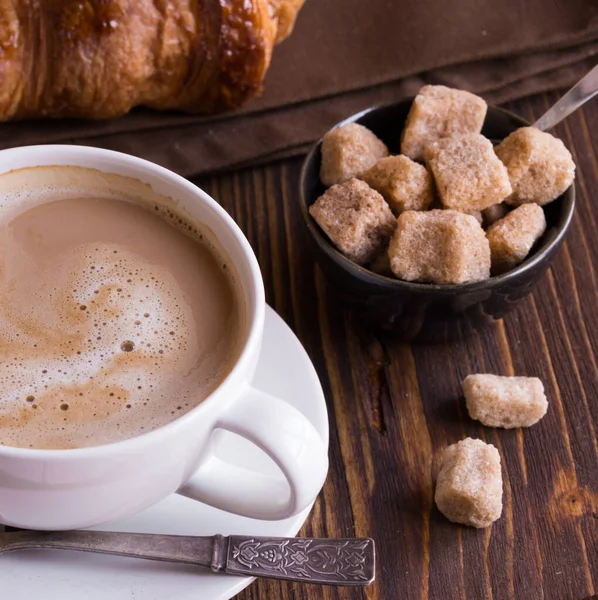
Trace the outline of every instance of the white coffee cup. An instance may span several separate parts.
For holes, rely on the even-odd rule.
[[[229,215],[203,191],[183,178],[155,164],[124,154],[95,148],[63,145],[48,145],[17,148],[0,151],[0,175],[15,169],[42,166],[78,166],[134,178],[150,185],[157,194],[173,198],[193,218],[211,230],[236,271],[245,304],[246,324],[241,353],[231,372],[210,396],[193,409],[171,423],[148,433],[122,441],[97,447],[61,450],[24,449],[0,446],[0,523],[28,529],[57,530],[89,527],[134,514],[176,492],[226,511],[258,519],[275,520],[287,518],[301,511],[314,501],[324,482],[328,466],[326,449],[313,425],[297,410],[285,402],[253,388],[250,383],[257,364],[264,328],[265,302],[263,283],[256,258],[247,240]],[[217,430],[227,430],[245,438],[263,450],[280,467],[280,477],[268,477],[226,463],[214,455],[214,437]]]

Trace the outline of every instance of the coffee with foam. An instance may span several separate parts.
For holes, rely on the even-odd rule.
[[[244,326],[243,301],[230,265],[212,240],[177,209],[173,201],[156,195],[149,187],[135,180],[73,167],[42,167],[14,171],[0,177],[0,445],[59,449],[91,446],[127,439],[165,425],[201,403],[232,369],[239,353]]]

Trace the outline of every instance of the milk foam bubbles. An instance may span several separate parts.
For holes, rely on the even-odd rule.
[[[236,357],[242,317],[235,285],[212,250],[173,227],[154,213],[126,201],[102,198],[66,198],[38,205],[0,224],[0,443],[4,445],[39,448],[68,448],[95,445],[135,436],[170,422],[203,401],[229,371]]]

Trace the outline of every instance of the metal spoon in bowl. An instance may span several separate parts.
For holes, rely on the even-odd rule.
[[[548,131],[593,97],[598,93],[598,65],[597,65],[588,73],[565,94],[545,113],[532,125],[543,131]]]
[[[188,564],[210,568],[213,572],[241,576],[248,576],[340,586],[366,586],[373,582],[375,575],[375,542],[369,538],[332,539],[322,538],[273,538],[217,535],[208,537],[89,531],[41,532],[22,530],[14,530],[6,533],[0,533],[0,553],[28,549],[49,549],[74,550]]]

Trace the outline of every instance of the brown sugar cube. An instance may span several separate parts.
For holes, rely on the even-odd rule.
[[[384,198],[364,182],[356,179],[352,179],[345,183],[332,186],[309,207],[309,212],[337,248],[350,259],[358,264],[365,264],[371,260],[386,247],[390,238],[396,227],[396,220]]]
[[[320,178],[325,187],[345,182],[352,178],[360,176],[381,158],[389,155],[387,147],[375,134],[365,127],[356,123],[350,123],[325,133],[321,147],[321,159]]]
[[[498,220],[503,218],[507,213],[509,209],[505,202],[493,205],[485,209],[481,212],[483,219],[483,226],[488,227]]]
[[[458,211],[463,213],[474,217],[479,224],[481,225],[483,224],[483,220],[482,211]],[[440,204],[439,208],[443,208],[441,204]]]
[[[469,92],[441,86],[426,85],[422,87],[412,104],[406,122],[401,141],[401,153],[414,160],[423,161],[426,147],[439,139],[457,134],[480,132],[487,112],[487,104],[483,99]]]
[[[390,156],[382,158],[361,177],[364,181],[383,196],[393,211],[397,215],[406,210],[427,210],[432,202],[434,195],[434,190],[432,177],[425,167],[404,156],[398,156]]]
[[[538,422],[546,413],[548,405],[541,380],[535,377],[517,377],[499,376],[488,374],[474,374],[466,377],[462,384],[467,408],[471,418],[480,421],[484,426],[508,428],[528,427]]]
[[[500,202],[512,192],[507,170],[497,157],[489,140],[478,134],[463,134],[440,140],[427,147],[426,154],[427,163],[434,177],[438,192],[445,207],[466,212],[484,209]]]
[[[441,468],[437,480],[435,495],[435,501],[440,511],[451,521],[480,528],[488,527],[502,515],[502,476],[500,455],[494,446],[477,439],[467,438],[457,443],[450,445],[444,452]]]
[[[570,153],[561,140],[548,133],[539,130],[533,127],[523,127],[512,133],[499,144],[495,149],[497,155],[507,168],[513,191],[506,201],[510,204],[515,205],[532,202],[541,205],[547,204],[559,197],[573,182],[575,175],[575,165]]]
[[[455,284],[483,280],[490,276],[490,249],[483,229],[474,217],[456,211],[435,209],[427,212],[407,211],[399,215],[397,228],[391,239],[388,251],[391,269],[397,277],[406,281],[429,282],[440,284]]]
[[[543,209],[538,204],[524,204],[514,209],[501,219],[489,227],[486,234],[490,245],[492,271],[498,273],[506,271],[521,263],[528,255],[533,245],[543,234],[546,228],[546,221]]]

